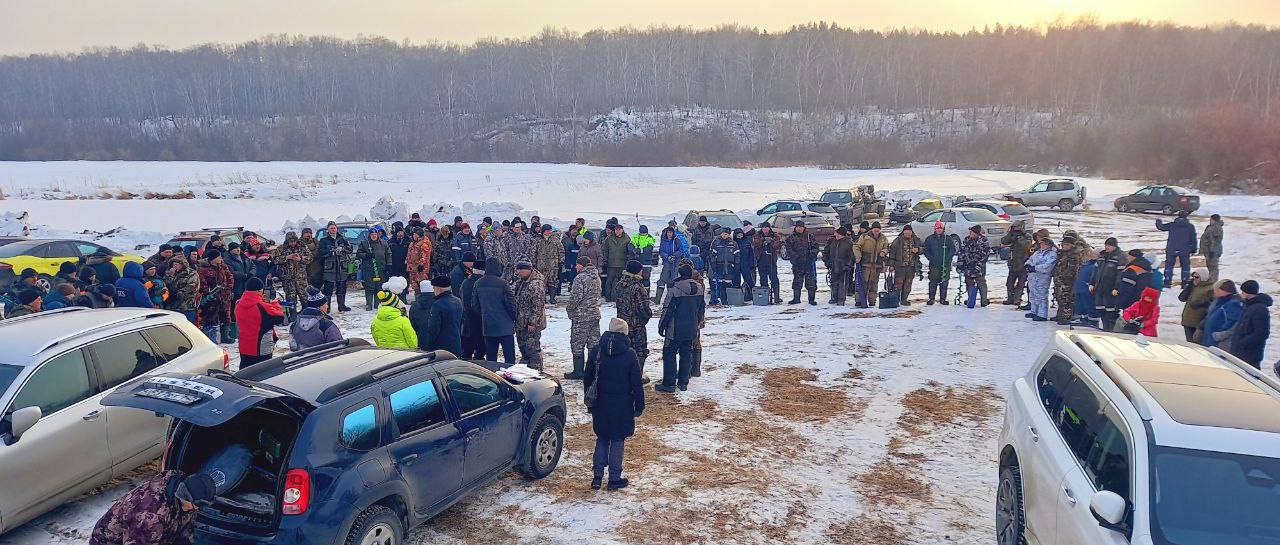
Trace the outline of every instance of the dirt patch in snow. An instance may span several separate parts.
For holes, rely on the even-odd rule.
[[[915,476],[919,473],[918,462],[908,461],[899,461],[886,458],[879,461],[855,478],[855,485],[861,494],[868,499],[869,503],[898,506],[910,501],[927,502],[931,494],[931,487],[929,483]]]
[[[481,513],[471,508],[471,501],[465,501],[450,508],[431,520],[427,527],[470,545],[502,545],[520,542],[520,534],[510,521],[518,520],[523,524],[532,523],[545,525],[546,521],[534,516],[520,506],[510,505],[487,510]]]
[[[859,369],[855,368],[849,368],[846,372],[842,374],[841,378],[846,379],[856,380],[864,378],[865,375],[864,372]]]
[[[832,318],[849,319],[886,318],[907,318],[921,314],[922,310],[899,310],[891,312],[875,312],[871,311],[855,312],[844,312],[831,315]]]
[[[944,386],[934,381],[930,381],[927,387],[915,390],[905,395],[901,403],[905,410],[899,418],[899,427],[913,437],[924,435],[943,426],[959,424],[968,421],[988,418],[995,414],[1003,398],[994,387],[987,385],[975,387],[963,386]]]
[[[900,531],[901,525],[890,522],[882,516],[862,516],[851,522],[834,524],[828,528],[827,535],[833,545],[906,545],[908,537]]]
[[[761,397],[761,406],[765,411],[792,421],[825,421],[840,416],[861,416],[861,408],[846,395],[844,388],[816,385],[817,377],[813,370],[799,367],[782,367],[768,370],[761,381],[765,391]]]

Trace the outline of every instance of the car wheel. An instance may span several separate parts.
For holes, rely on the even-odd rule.
[[[362,512],[353,523],[345,543],[347,545],[399,545],[403,543],[403,528],[399,517],[388,507],[381,505],[374,505]]]
[[[528,460],[520,466],[521,473],[531,479],[541,479],[551,474],[557,466],[563,450],[563,438],[564,424],[559,418],[551,414],[544,414],[539,420],[530,437],[530,442],[528,450]]]
[[[41,287],[46,293],[50,292],[52,288],[52,277],[46,274],[39,274],[37,278],[37,285]]]
[[[1025,545],[1025,517],[1020,472],[1018,466],[1003,466],[1000,471],[996,502],[996,528],[998,545]]]
[[[1064,199],[1059,200],[1058,207],[1062,212],[1069,212],[1077,205],[1070,199]]]
[[[1170,205],[1165,205],[1162,209],[1162,213],[1165,215],[1173,215],[1175,212],[1174,208]]]
[[[1117,212],[1126,213],[1130,212],[1130,206],[1126,203],[1120,203],[1116,205]]]

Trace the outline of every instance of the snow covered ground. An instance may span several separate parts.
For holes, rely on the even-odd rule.
[[[648,392],[649,407],[627,447],[630,488],[616,493],[588,489],[592,438],[578,383],[566,383],[571,407],[564,459],[554,475],[537,483],[507,476],[410,534],[410,543],[685,543],[992,544],[996,441],[1004,392],[1032,363],[1056,326],[1030,322],[1003,304],[977,309],[921,305],[926,283],[917,281],[913,307],[891,311],[808,305],[711,309],[704,335],[704,375],[674,397]],[[155,245],[177,229],[216,223],[278,230],[286,220],[367,214],[376,199],[388,195],[415,210],[428,203],[519,203],[516,208],[558,218],[639,217],[647,222],[685,208],[754,208],[776,197],[817,194],[827,187],[871,183],[884,190],[920,189],[943,195],[995,193],[1027,186],[1040,175],[932,168],[873,171],[828,171],[809,169],[598,168],[572,165],[262,164],[153,163],[0,163],[0,181],[9,199],[0,202],[0,212],[29,211],[39,234],[126,228],[108,242]],[[1164,237],[1154,229],[1154,216],[1112,214],[1106,195],[1130,192],[1138,183],[1087,179],[1095,212],[1038,212],[1037,224],[1056,234],[1074,228],[1095,245],[1116,235],[1124,247],[1162,251]],[[1255,278],[1272,294],[1280,283],[1280,223],[1271,219],[1228,218],[1223,274],[1236,280]],[[1,538],[0,544],[83,543],[96,516],[128,487],[126,482],[61,508]],[[84,195],[99,190],[151,191],[244,192],[253,198],[174,200],[48,200],[46,191],[54,187]],[[550,371],[560,374],[568,365],[568,324],[562,303],[551,307],[543,343]],[[1160,336],[1182,338],[1176,292],[1164,292]],[[1277,197],[1229,197],[1221,200],[1238,213],[1280,209]],[[347,335],[367,337],[370,313],[360,310],[337,317]],[[991,263],[988,279],[995,302],[1004,298],[1004,264]],[[650,324],[650,375],[658,375],[660,346],[655,322]],[[299,189],[287,180],[332,180]],[[1274,338],[1268,352],[1273,361],[1280,346]],[[0,219],[0,234],[15,223]],[[509,208],[478,204],[472,210]]]

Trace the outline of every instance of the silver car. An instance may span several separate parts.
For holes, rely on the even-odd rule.
[[[1038,181],[1024,192],[1012,193],[1003,196],[1003,200],[1016,201],[1026,206],[1055,207],[1063,211],[1069,211],[1084,204],[1086,199],[1086,190],[1078,181],[1068,178],[1057,178]]]
[[[989,246],[997,249],[1000,245],[1000,239],[1011,229],[1011,222],[1000,218],[988,210],[977,208],[956,207],[939,209],[929,213],[909,224],[918,237],[922,239],[932,234],[936,222],[943,222],[945,234],[963,239],[968,236],[968,231],[971,226],[978,225],[982,226],[983,234],[987,237]]]
[[[989,200],[977,200],[975,201],[967,201],[957,205],[968,208],[981,208],[991,212],[1001,219],[1009,220],[1011,223],[1022,222],[1025,231],[1030,232],[1034,230],[1034,214],[1025,206],[1015,201]]]
[[[0,321],[0,399],[0,488],[0,533],[6,532],[104,483],[162,455],[170,420],[148,412],[100,405],[100,400],[117,386],[137,376],[168,372],[202,374],[211,369],[227,369],[228,355],[181,315],[169,311],[138,308],[89,309],[70,307]]]

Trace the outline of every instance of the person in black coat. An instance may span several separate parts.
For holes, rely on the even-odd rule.
[[[430,282],[435,297],[429,300],[425,297],[419,298],[409,310],[409,317],[418,337],[419,348],[426,351],[443,350],[455,355],[462,354],[462,341],[461,330],[463,318],[463,306],[461,300],[452,293],[450,277],[438,276]]]
[[[704,293],[701,285],[693,279],[693,267],[686,263],[680,266],[677,279],[670,288],[670,295],[659,324],[659,334],[664,337],[663,358],[663,379],[661,384],[655,385],[655,390],[668,393],[673,392],[677,389],[686,390],[692,370],[693,360],[693,344],[705,316],[706,303],[703,297]]]
[[[1117,285],[1121,276],[1127,266],[1125,255],[1121,250],[1116,238],[1112,237],[1105,240],[1104,248],[1096,260],[1097,264],[1089,280],[1089,290],[1093,297],[1095,304],[1095,310],[1100,314],[1104,332],[1112,330],[1121,310],[1128,308],[1118,306]]]
[[[1152,267],[1150,262],[1143,254],[1141,250],[1134,249],[1128,252],[1128,263],[1121,273],[1119,281],[1115,283],[1112,294],[1115,298],[1116,307],[1120,309],[1126,309],[1139,300],[1144,289],[1148,287],[1160,287],[1151,285],[1152,281]]]
[[[476,262],[472,274],[466,276],[464,280],[455,289],[463,304],[463,320],[461,329],[463,353],[458,356],[463,359],[484,359],[484,341],[482,331],[482,318],[478,307],[470,296],[474,290],[474,285],[483,275],[484,262]]]
[[[1260,368],[1270,331],[1270,308],[1273,299],[1265,293],[1259,293],[1259,283],[1254,280],[1247,280],[1240,285],[1241,298],[1243,299],[1243,309],[1231,337],[1230,353],[1256,368]]]
[[[630,343],[627,323],[619,318],[612,318],[607,332],[603,333],[597,345],[589,351],[584,376],[584,391],[595,386],[596,400],[587,410],[592,416],[593,430],[597,438],[594,452],[592,489],[600,489],[606,466],[609,474],[607,489],[614,490],[627,486],[628,480],[622,477],[625,440],[635,433],[635,419],[643,413],[645,405],[641,373],[637,355]]]
[[[410,241],[405,230],[402,228],[397,230],[393,226],[393,231],[388,241],[391,253],[391,261],[388,268],[388,276],[408,276],[405,266],[409,244]]]
[[[485,360],[497,362],[498,348],[502,348],[504,363],[515,364],[515,344],[514,340],[515,322],[517,316],[513,293],[509,284],[502,277],[503,269],[501,263],[495,258],[488,258],[485,264],[485,275],[476,281],[469,296],[482,317],[482,330],[485,346]]]

